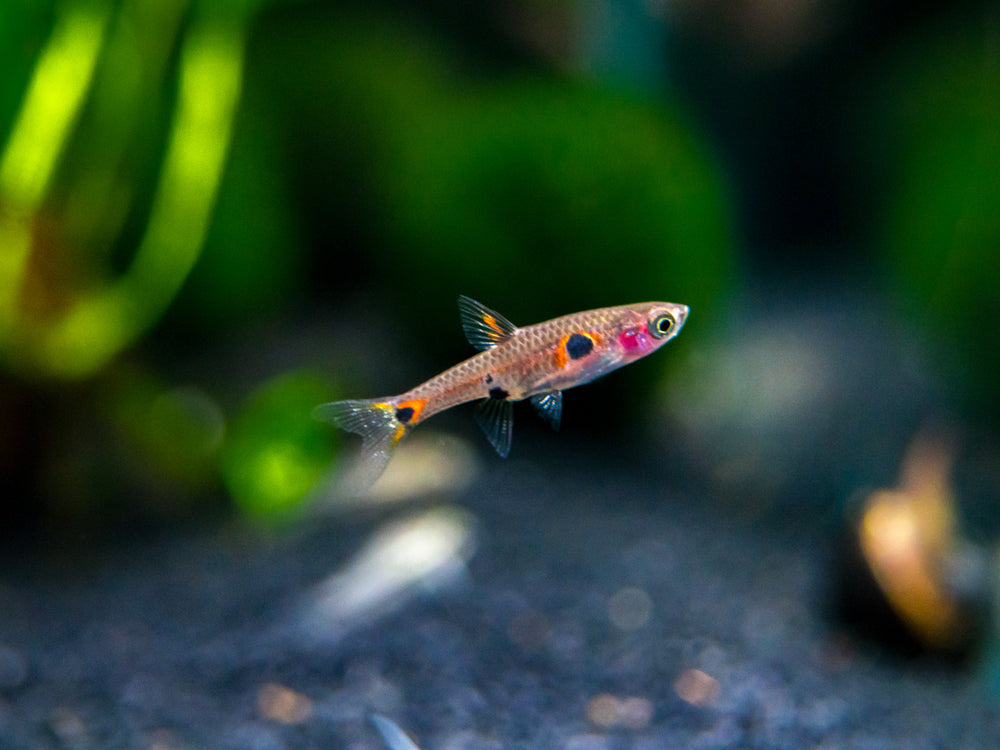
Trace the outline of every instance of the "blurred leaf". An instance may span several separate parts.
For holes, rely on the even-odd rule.
[[[108,409],[121,433],[122,439],[137,457],[133,462],[155,470],[160,481],[181,482],[187,490],[208,486],[214,479],[214,463],[225,432],[225,420],[219,405],[207,392],[195,387],[185,386],[172,388],[164,385],[152,374],[131,369],[120,373],[109,382],[106,396]]]
[[[249,515],[265,520],[284,518],[294,510],[330,464],[334,454],[335,431],[311,419],[310,413],[317,404],[331,400],[332,390],[328,381],[310,371],[299,371],[281,375],[260,386],[245,402],[232,422],[224,447],[221,466],[223,479],[236,503]]]
[[[890,165],[883,222],[888,274],[905,309],[942,344],[941,371],[954,379],[955,391],[976,411],[986,408],[994,417],[1000,416],[1000,392],[996,388],[996,373],[1000,368],[1000,352],[992,334],[1000,314],[1000,299],[995,286],[1000,274],[1000,58],[985,45],[981,26],[975,24],[955,29],[934,29],[932,38],[914,38],[892,58],[874,88],[873,135],[879,158]]]
[[[6,0],[0,10],[0,105],[0,136],[6,137],[19,109],[33,69],[35,57],[43,46],[53,21],[53,4],[29,0]]]
[[[221,185],[214,216],[202,253],[177,301],[178,312],[202,329],[219,325],[244,325],[250,316],[271,313],[292,292],[305,264],[302,243],[286,189],[287,181],[281,169],[265,107],[259,95],[251,93],[241,112],[225,176]]]
[[[244,47],[252,3],[199,3],[189,10],[188,3],[162,0],[139,4],[68,2],[58,4],[55,24],[36,60],[33,73],[0,160],[0,241],[9,251],[0,264],[0,353],[13,368],[24,373],[73,378],[92,375],[120,351],[142,337],[170,306],[200,253],[209,226],[242,87]],[[166,101],[173,105],[165,135],[156,125],[165,119],[157,104]],[[144,169],[147,158],[157,163],[152,173]]]
[[[357,246],[373,249],[361,262],[394,305],[422,323],[412,331],[425,347],[441,346],[442,327],[454,328],[454,298],[467,293],[527,323],[586,307],[662,298],[689,304],[703,322],[735,278],[735,258],[727,188],[712,155],[672,104],[638,100],[563,78],[506,73],[489,79],[434,33],[396,20],[332,19],[316,27],[316,39],[294,36],[304,47],[290,58],[304,63],[280,81],[295,139],[315,146],[301,157],[332,166],[331,172],[309,174],[312,199],[335,248],[344,243],[335,271],[356,262]],[[294,37],[278,33],[267,48],[278,57]]]
[[[552,81],[513,80],[443,109],[439,117],[409,131],[408,149],[382,176],[387,189],[391,252],[386,272],[402,298],[412,301],[421,294],[448,300],[461,290],[496,306],[516,296],[528,320],[593,306],[658,299],[685,302],[703,316],[731,281],[733,270],[732,238],[724,189],[704,146],[666,109],[625,99],[595,88]]]

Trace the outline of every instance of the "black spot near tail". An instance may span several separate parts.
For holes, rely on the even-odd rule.
[[[509,394],[507,391],[499,387],[494,387],[489,390],[488,394],[491,399],[502,400],[508,398]]]
[[[401,423],[406,424],[413,418],[414,410],[412,407],[402,407],[404,408],[397,409],[395,413],[396,417]]]

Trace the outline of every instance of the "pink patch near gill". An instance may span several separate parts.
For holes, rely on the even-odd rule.
[[[649,338],[644,330],[640,328],[630,328],[621,333],[618,340],[621,345],[626,352],[635,353],[648,350],[650,346]]]

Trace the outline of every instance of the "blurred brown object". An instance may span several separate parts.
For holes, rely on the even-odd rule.
[[[955,650],[968,642],[972,623],[951,580],[964,544],[959,535],[951,477],[954,454],[951,445],[944,439],[923,434],[913,440],[902,463],[899,484],[895,489],[873,491],[865,500],[856,530],[858,544],[866,566],[888,604],[922,645],[930,649]]]

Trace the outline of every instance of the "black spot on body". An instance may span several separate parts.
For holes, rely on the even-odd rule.
[[[484,379],[485,383],[489,384],[493,382],[493,379],[491,374],[487,374]]]
[[[494,387],[489,390],[488,394],[489,398],[499,400],[507,399],[509,395],[507,391],[499,387]]]
[[[593,348],[593,341],[588,336],[578,333],[574,333],[568,339],[565,346],[569,358],[574,360],[579,359],[589,354]]]
[[[410,407],[405,407],[396,410],[396,417],[400,422],[405,424],[409,422],[413,417],[414,413],[414,409]]]

